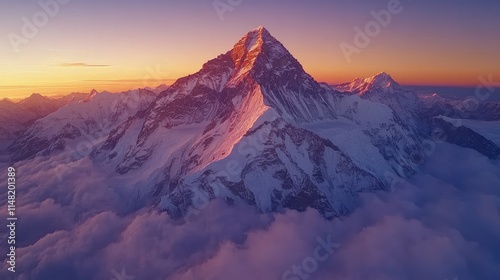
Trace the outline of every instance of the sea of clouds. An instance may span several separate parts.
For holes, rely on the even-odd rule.
[[[3,260],[0,279],[83,279],[178,279],[182,280],[269,279],[326,279],[359,280],[378,279],[425,279],[431,280],[500,279],[500,161],[492,161],[475,151],[448,144],[439,144],[435,152],[421,167],[419,174],[397,185],[394,192],[367,193],[360,196],[360,205],[351,215],[327,221],[313,209],[301,213],[291,210],[282,213],[262,214],[250,206],[229,206],[221,200],[214,200],[198,215],[186,223],[173,220],[165,213],[160,213],[151,205],[137,200],[134,192],[110,183],[105,173],[86,158],[64,165],[64,170],[39,158],[17,164],[17,214],[19,218],[17,232],[17,274],[6,271],[7,265]],[[0,188],[0,221],[6,221],[6,188]],[[7,255],[7,233],[2,229],[0,248],[2,257]],[[1,166],[0,182],[6,182],[5,168]]]

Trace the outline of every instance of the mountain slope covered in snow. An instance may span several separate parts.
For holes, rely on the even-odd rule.
[[[9,149],[14,161],[23,160],[38,155],[46,156],[55,154],[66,149],[70,146],[72,151],[79,156],[88,155],[88,151],[105,139],[111,130],[141,110],[145,110],[156,97],[155,93],[145,90],[135,90],[119,94],[94,91],[77,102],[71,102],[58,110],[44,117],[37,120],[18,137]]]
[[[84,94],[72,94],[64,97],[56,98],[49,98],[36,93],[18,102],[14,102],[7,99],[0,100],[0,142],[12,140],[23,130],[25,129],[35,121],[52,113],[68,103],[75,102],[83,98]]]
[[[387,74],[383,72],[372,77],[330,87],[315,81],[286,48],[262,26],[245,35],[227,52],[205,63],[198,72],[180,79],[170,86],[161,87],[160,94],[144,89],[114,94],[94,91],[77,102],[72,102],[35,121],[16,140],[10,150],[14,161],[65,154],[68,162],[88,157],[123,188],[137,195],[137,200],[146,201],[177,217],[190,215],[210,200],[220,198],[231,204],[240,203],[253,205],[263,212],[278,211],[289,208],[302,211],[310,207],[316,209],[326,218],[349,214],[355,207],[360,193],[389,190],[398,178],[411,176],[417,172],[424,153],[423,143],[437,121],[435,113],[447,106],[439,102],[427,103],[419,99],[414,92],[402,87]],[[448,142],[475,149],[494,158],[497,152],[495,143],[485,150],[483,146],[491,142],[467,127],[459,133],[450,129]],[[44,111],[45,106],[33,106],[32,112]]]
[[[149,110],[130,119],[115,130],[93,156],[96,162],[115,169],[117,173],[144,178],[132,186],[156,197],[159,206],[176,215],[184,215],[193,204],[197,196],[203,195],[211,199],[221,197],[230,202],[241,201],[254,205],[263,211],[274,211],[285,208],[303,209],[313,206],[326,216],[347,214],[353,206],[358,192],[389,189],[392,176],[408,176],[415,173],[416,164],[412,160],[413,153],[419,153],[421,133],[418,122],[391,104],[354,95],[344,95],[315,81],[292,55],[265,29],[261,27],[250,32],[235,44],[232,50],[206,63],[198,73],[180,79],[156,99]],[[372,77],[372,83],[382,83],[383,76]],[[405,101],[396,96],[395,102]]]

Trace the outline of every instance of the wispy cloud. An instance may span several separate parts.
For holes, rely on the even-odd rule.
[[[87,80],[81,80],[84,82],[100,82],[119,83],[139,83],[144,81],[144,79],[91,79]],[[174,82],[178,79],[163,79],[160,81],[169,82]]]
[[[48,49],[49,51],[62,52],[84,52],[85,50],[69,49]]]
[[[132,189],[123,193],[118,184],[112,184],[106,173],[88,157],[65,164],[66,154],[51,157],[51,164],[45,164],[46,158],[40,157],[17,163],[20,175],[19,184],[25,192],[18,202],[25,222],[19,224],[18,232],[27,234],[17,236],[19,263],[18,279],[51,279],[63,276],[67,279],[111,279],[123,270],[123,275],[136,275],[135,279],[172,279],[181,280],[206,279],[306,279],[369,279],[375,276],[386,280],[417,279],[454,280],[458,274],[460,279],[499,279],[500,241],[500,214],[497,209],[500,199],[500,163],[491,161],[475,151],[448,144],[440,144],[433,155],[421,167],[421,173],[398,185],[395,192],[363,194],[358,207],[350,215],[327,222],[314,208],[301,212],[290,210],[275,214],[262,214],[251,206],[236,204],[229,207],[223,199],[212,200],[192,221],[182,224],[172,220],[165,212],[151,211],[146,207],[135,212],[145,198],[135,199],[136,194]],[[342,245],[322,261],[316,258],[331,252],[318,248],[318,238]],[[0,205],[0,219],[5,219],[7,205]],[[0,279],[8,279],[8,271],[0,269]],[[6,181],[7,175],[0,167],[0,182]],[[61,180],[46,180],[59,175]],[[0,250],[7,249],[4,243],[0,243]],[[290,269],[289,278],[283,276]],[[0,196],[6,193],[0,188]]]
[[[92,64],[77,62],[79,63],[64,63],[58,65],[61,67],[109,67],[112,65],[100,64]]]

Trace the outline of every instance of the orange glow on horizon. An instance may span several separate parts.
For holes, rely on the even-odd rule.
[[[204,63],[231,49],[245,32],[234,32],[240,35],[228,34],[222,35],[221,39],[208,43],[201,48],[195,43],[198,38],[189,38],[190,42],[176,42],[166,50],[159,46],[144,43],[133,48],[125,46],[110,46],[100,52],[87,50],[41,49],[37,44],[29,45],[26,51],[5,56],[0,67],[0,98],[20,98],[39,93],[47,96],[68,94],[74,92],[89,92],[93,89],[100,91],[120,92],[137,88],[155,87],[163,83],[172,84],[179,78],[197,72]],[[334,40],[321,45],[307,43],[309,39],[320,38],[319,34],[307,34],[312,37],[298,40],[293,32],[274,32],[270,30],[271,34],[278,39],[317,81],[332,84],[337,84],[349,82],[356,78],[367,78],[383,71],[389,74],[401,85],[457,86],[476,86],[480,83],[477,77],[490,75],[500,77],[497,61],[485,59],[496,54],[492,49],[481,53],[433,46],[420,46],[416,48],[409,43],[399,43],[396,50],[375,44],[352,57],[352,62],[348,63]],[[389,38],[388,43],[394,43]]]
[[[204,63],[228,51],[249,31],[263,25],[304,67],[317,81],[333,84],[349,82],[357,77],[366,78],[385,71],[402,85],[475,86],[479,84],[478,77],[492,75],[494,81],[500,80],[500,46],[498,5],[497,1],[442,3],[423,1],[406,1],[402,14],[394,15],[390,23],[370,38],[368,43],[362,47],[356,44],[359,28],[364,29],[374,18],[371,12],[386,8],[388,4],[375,1],[317,1],[313,4],[303,1],[293,1],[286,4],[270,1],[249,1],[219,17],[211,1],[128,1],[117,3],[110,1],[76,1],[63,7],[56,17],[16,47],[7,36],[0,40],[0,98],[19,98],[38,93],[49,96],[96,90],[116,92],[162,84],[172,84],[176,79],[197,72]],[[1,34],[21,33],[23,29],[23,17],[29,17],[41,9],[36,1],[5,1],[5,7],[0,12],[2,19]],[[358,51],[348,57],[341,47],[342,44],[357,45]]]
[[[46,96],[55,96],[66,95],[75,92],[89,92],[93,89],[100,91],[121,92],[138,88],[150,87],[154,88],[162,84],[172,85],[177,79],[173,78],[158,80],[152,79],[148,80],[143,77],[142,79],[100,80],[80,82],[76,81],[62,82],[46,82],[42,83],[32,82],[23,85],[15,84],[0,85],[0,98],[8,98],[12,99],[28,97],[33,93],[39,93]],[[424,86],[445,86],[468,87],[476,87],[480,82],[478,77],[472,77],[465,74],[464,75],[448,77],[444,75],[440,76],[426,75],[401,74],[395,75],[385,70],[389,74],[401,85]],[[330,73],[310,74],[319,82],[324,82],[330,84],[339,84],[349,82],[357,78],[365,78],[375,75],[383,70],[362,75],[354,75],[351,73]]]

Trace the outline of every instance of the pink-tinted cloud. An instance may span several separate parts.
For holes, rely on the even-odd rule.
[[[363,194],[360,200],[360,205],[351,215],[330,221],[325,220],[313,209],[301,213],[294,211],[272,214],[258,213],[253,207],[240,205],[230,206],[219,200],[212,201],[200,214],[187,223],[181,223],[145,204],[134,190],[128,190],[110,182],[104,172],[85,159],[64,165],[61,181],[53,179],[56,165],[48,165],[39,160],[25,161],[19,168],[19,206],[22,225],[19,229],[18,270],[17,279],[113,279],[113,271],[124,271],[138,279],[291,279],[296,280],[306,276],[312,279],[451,279],[498,279],[500,275],[500,202],[499,187],[500,164],[488,160],[476,152],[446,144],[441,146],[422,168],[422,173],[397,186],[394,193]],[[329,241],[341,244],[330,252],[320,245]],[[3,280],[9,277],[4,268],[0,274]],[[6,213],[2,202],[0,213]],[[1,181],[6,174],[0,174]]]

